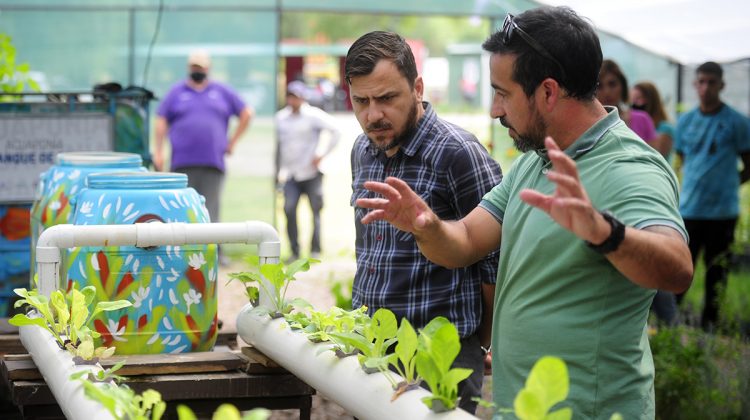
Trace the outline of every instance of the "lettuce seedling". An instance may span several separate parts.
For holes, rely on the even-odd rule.
[[[367,307],[363,306],[356,310],[349,311],[333,306],[326,312],[310,311],[310,323],[303,330],[311,342],[330,342],[332,345],[321,350],[323,351],[332,350],[337,356],[341,358],[356,354],[359,350],[348,340],[341,340],[334,333],[360,333],[370,321],[366,313]]]
[[[407,319],[403,318],[396,335],[397,341],[394,354],[389,356],[389,364],[404,378],[405,382],[397,385],[401,392],[397,391],[397,394],[418,386],[421,380],[416,371],[416,357],[418,342],[417,333]]]
[[[388,348],[396,342],[396,337],[398,326],[396,318],[392,311],[384,308],[380,308],[375,313],[370,322],[364,325],[360,333],[354,332],[331,332],[329,335],[342,342],[358,349],[360,353],[358,357],[360,364],[365,372],[370,373],[381,371],[385,373],[389,380],[391,380],[387,374],[389,361],[387,353]]]
[[[436,412],[451,410],[456,407],[458,399],[458,384],[472,374],[473,370],[464,368],[450,368],[453,362],[459,353],[461,348],[460,339],[456,327],[444,317],[436,317],[427,324],[418,337],[416,360],[416,370],[418,375],[423,378],[429,387],[432,395],[421,399],[429,408]]]
[[[9,324],[17,326],[35,325],[45,329],[53,335],[61,348],[70,351],[73,355],[85,360],[91,360],[97,357],[107,357],[114,353],[114,347],[108,348],[103,347],[94,348],[93,339],[98,338],[100,334],[88,326],[92,319],[102,312],[116,310],[132,306],[131,302],[125,300],[97,302],[91,314],[88,308],[92,303],[96,294],[95,286],[87,286],[80,290],[73,288],[66,294],[59,290],[52,292],[49,299],[34,289],[30,290],[23,288],[14,289],[15,294],[23,298],[16,301],[15,306],[30,305],[39,316],[31,316],[27,314],[18,314],[9,320]]]
[[[290,313],[295,308],[306,308],[312,306],[302,298],[297,298],[287,301],[285,297],[288,288],[298,272],[308,271],[311,265],[320,261],[315,259],[299,259],[288,265],[281,263],[269,263],[261,264],[258,256],[252,255],[245,258],[251,270],[246,272],[229,273],[230,281],[237,280],[243,283],[249,300],[253,305],[257,305],[259,296],[259,288],[253,284],[258,284],[265,294],[271,298],[272,308],[255,307],[254,311],[267,314],[274,318],[278,318]],[[273,290],[269,290],[263,278],[267,280]]]
[[[544,419],[567,420],[572,419],[572,410],[569,406],[550,412],[551,408],[567,398],[569,390],[569,378],[566,365],[563,360],[556,357],[546,356],[538,360],[532,368],[523,388],[516,396],[514,402],[515,415],[521,420],[540,420]]]
[[[244,413],[244,416],[233,404],[224,403],[217,408],[212,417],[212,420],[265,420],[269,418],[271,414],[270,410],[263,408],[256,408]],[[198,418],[191,409],[187,406],[181,404],[177,406],[178,420],[198,420]]]

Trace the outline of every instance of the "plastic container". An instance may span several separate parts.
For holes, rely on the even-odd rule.
[[[110,301],[124,299],[132,301],[134,306],[118,311],[104,312],[94,320],[94,327],[101,335],[102,345],[117,347],[116,354],[141,354],[174,353],[211,350],[216,340],[217,328],[217,288],[218,266],[216,245],[192,245],[188,246],[163,246],[146,249],[132,246],[114,247],[79,247],[68,250],[68,287],[93,285],[98,289],[97,299]],[[87,176],[87,187],[77,195],[74,225],[165,222],[208,223],[210,219],[202,197],[193,189],[187,187],[187,175],[174,173],[98,173]]]
[[[0,205],[0,317],[7,316],[10,312],[15,296],[13,289],[20,287],[27,287],[28,283],[30,263],[30,204],[13,204],[9,205]]]
[[[90,173],[120,171],[132,171],[145,172],[146,168],[142,166],[142,160],[140,155],[131,153],[107,152],[69,152],[56,155],[56,164],[40,175],[39,189],[38,196],[31,209],[31,278],[33,279],[36,268],[33,263],[37,239],[46,228],[59,224],[73,223],[75,197],[85,186],[86,178]],[[60,278],[64,278],[64,269]]]

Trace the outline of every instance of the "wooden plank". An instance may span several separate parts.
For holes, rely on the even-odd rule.
[[[22,344],[18,335],[10,334],[11,335],[5,334],[7,335],[0,335],[0,356],[8,354],[20,354],[27,353],[27,351]]]
[[[34,405],[46,405],[51,404],[58,405],[50,389],[44,380],[36,380],[34,381],[14,381],[10,383],[11,393],[11,397],[13,401],[17,406]]]
[[[124,376],[158,374],[168,374],[214,372],[229,371],[246,368],[247,361],[233,352],[220,351],[222,352],[202,352],[173,354],[129,355],[115,356],[99,361],[104,368],[111,367],[123,359],[126,364],[116,373]]]
[[[281,367],[277,363],[255,348],[250,346],[245,346],[241,348],[242,354],[248,357],[251,361],[261,365],[268,368],[277,368]]]
[[[166,375],[150,375],[133,377],[124,382],[139,394],[146,389],[153,389],[161,392],[163,401],[208,399],[255,398],[293,397],[313,395],[315,390],[291,374],[273,375],[251,375],[241,372],[225,372],[221,373]],[[43,380],[28,381],[24,380],[10,382],[12,401],[18,405],[33,405],[56,404],[50,389]]]
[[[0,318],[0,355],[9,354],[27,353],[27,352],[21,343],[18,334],[18,327],[9,324],[8,322],[9,318]]]
[[[131,377],[125,383],[138,392],[151,388],[160,392],[164,401],[223,398],[260,398],[311,395],[315,390],[291,374],[253,375],[242,372],[224,372],[221,373],[187,374],[177,375],[158,375]]]
[[[237,342],[237,332],[232,330],[228,330],[224,331],[220,330],[217,335],[217,339],[215,345],[216,346],[226,346],[231,349],[235,349],[238,347]]]
[[[7,354],[0,357],[0,359],[5,360],[32,360],[31,355],[27,353],[23,353],[25,354]]]
[[[194,353],[172,354],[115,356],[99,361],[105,369],[111,367],[121,360],[125,360],[126,364],[116,373],[125,376],[160,374],[199,373],[204,372],[221,372],[246,369],[249,360],[237,354],[230,352],[198,352]],[[4,358],[2,371],[6,380],[28,380],[41,379],[41,375],[33,361],[27,354],[16,358]]]
[[[6,360],[8,359],[2,361],[2,372],[3,378],[6,382],[18,380],[34,380],[43,379],[32,359],[20,360]]]

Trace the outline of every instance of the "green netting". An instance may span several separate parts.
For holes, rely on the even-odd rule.
[[[171,85],[186,77],[185,57],[193,47],[207,48],[213,55],[213,78],[231,84],[262,115],[270,115],[276,110],[277,57],[301,54],[342,54],[347,47],[340,44],[282,48],[279,44],[281,30],[279,24],[284,13],[312,11],[350,14],[367,13],[427,16],[449,15],[481,17],[492,21],[491,28],[497,28],[506,11],[517,13],[537,5],[529,0],[476,0],[472,1],[434,0],[355,2],[347,0],[220,0],[207,3],[201,0],[165,0],[158,36],[151,52],[147,76],[145,72],[150,44],[157,25],[159,2],[155,0],[59,0],[51,6],[49,0],[27,0],[21,4],[0,0],[0,30],[12,36],[20,61],[28,61],[45,91],[90,90],[95,84],[113,81],[126,85],[143,86],[153,91],[158,98],[163,97]],[[619,62],[630,81],[650,80],[656,83],[666,97],[670,110],[674,111],[677,97],[677,66],[669,61],[608,34],[601,34],[604,55]],[[480,73],[487,71],[480,58],[481,50],[477,42],[472,51],[450,56],[450,101],[464,101],[473,106],[479,105],[481,94],[469,98],[459,85],[461,78],[453,73],[478,66]],[[361,34],[352,33],[352,40]]]

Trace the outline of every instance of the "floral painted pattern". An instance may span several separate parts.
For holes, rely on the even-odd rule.
[[[131,246],[115,247],[79,247],[68,250],[66,261],[68,287],[94,285],[98,291],[97,300],[130,300],[134,306],[117,311],[104,312],[94,320],[94,329],[101,334],[101,345],[116,347],[119,354],[174,353],[211,350],[217,336],[217,286],[218,270],[216,245],[197,245],[175,246],[168,245],[145,249]],[[152,221],[198,223],[210,222],[201,197],[191,188],[167,189],[104,189],[94,188],[84,190],[79,194],[73,223],[78,225],[101,224],[127,224]]]
[[[93,165],[88,165],[83,163],[74,165],[55,165],[41,175],[39,197],[33,204],[31,211],[31,261],[35,261],[36,241],[45,229],[55,225],[73,223],[73,219],[75,207],[75,197],[85,186],[86,177],[92,173],[98,173],[128,170],[132,171],[145,172],[147,168],[141,167],[140,163],[124,162],[121,167],[116,164],[104,167]],[[32,279],[36,267],[32,267],[31,272]],[[113,158],[122,154],[112,153]]]

